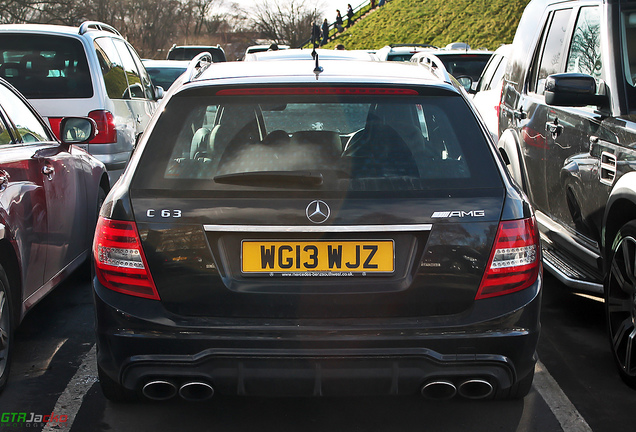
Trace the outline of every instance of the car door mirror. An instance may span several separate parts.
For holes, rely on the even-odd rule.
[[[457,80],[464,89],[469,93],[475,93],[472,89],[473,80],[470,76],[462,75],[464,76],[460,76],[456,77]]]
[[[85,117],[64,117],[60,124],[60,137],[63,144],[68,145],[86,143],[95,137],[97,130],[97,124],[93,119]]]
[[[601,106],[607,105],[608,101],[608,97],[604,95],[600,95],[596,94],[597,86],[596,79],[589,75],[577,73],[561,73],[548,76],[545,81],[545,100],[548,105],[559,106],[581,107],[590,105]]]
[[[155,100],[159,100],[163,98],[165,94],[165,90],[160,86],[155,86],[154,89]]]

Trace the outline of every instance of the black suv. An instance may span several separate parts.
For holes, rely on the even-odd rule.
[[[156,401],[176,396],[195,401],[218,395],[262,395],[421,394],[438,400],[458,395],[468,398],[525,397],[532,385],[539,328],[541,277],[538,233],[530,207],[510,178],[483,126],[455,81],[443,70],[409,63],[315,60],[218,63],[212,66],[198,57],[172,86],[125,173],[103,205],[94,243],[95,291],[99,377],[105,396],[124,400],[137,392]]]
[[[636,386],[636,349],[634,320],[636,313],[636,177],[635,166],[636,114],[636,2],[623,0],[583,1],[542,0],[531,2],[525,10],[516,33],[505,77],[499,117],[500,133],[499,148],[514,177],[527,193],[535,208],[542,239],[544,265],[564,283],[574,289],[605,297],[610,342],[620,374],[629,385]]]

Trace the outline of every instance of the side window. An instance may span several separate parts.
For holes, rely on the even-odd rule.
[[[128,81],[128,88],[126,92],[126,99],[133,98],[145,98],[145,92],[137,66],[126,44],[123,40],[115,39],[113,41],[121,58]]]
[[[528,91],[542,95],[544,92],[545,78],[550,75],[562,71],[562,55],[564,51],[564,46],[566,41],[567,31],[572,9],[557,10],[553,13],[551,22],[542,40],[542,51],[540,56],[535,59],[532,78]]]
[[[22,141],[26,143],[35,142],[39,142],[54,141],[48,133],[46,129],[37,117],[22,100],[6,87],[0,85],[0,100],[2,100],[5,110],[15,125],[21,137]]]
[[[125,98],[128,86],[125,70],[121,60],[114,46],[111,38],[103,37],[95,40],[95,47],[101,70],[104,80],[108,96],[112,99],[120,99]]]
[[[138,55],[132,46],[128,45],[128,47],[134,60],[138,70],[144,90],[146,99],[154,100],[154,90],[151,78],[142,63]]]
[[[0,117],[0,146],[3,145],[12,144],[13,142],[11,137],[8,131],[8,129],[1,115]]]
[[[600,41],[601,37],[600,28],[600,8],[596,6],[592,7],[582,7],[579,13],[573,35],[567,63],[567,72],[573,72],[587,74],[600,79],[602,70]]]
[[[503,57],[497,55],[493,55],[493,56],[488,64],[485,69],[482,78],[479,82],[479,86],[476,91],[485,91],[490,89],[493,82],[493,77],[501,62]]]

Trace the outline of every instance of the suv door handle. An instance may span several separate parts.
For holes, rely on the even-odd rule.
[[[513,110],[513,115],[515,119],[519,120],[523,120],[527,118],[527,114],[523,111],[523,108],[518,109],[520,110]]]
[[[9,181],[10,177],[8,173],[4,170],[0,170],[0,192],[4,191],[8,186]]]
[[[42,169],[42,173],[47,176],[48,180],[52,180],[52,176],[54,175],[55,171],[54,167],[47,165],[45,165]]]
[[[554,121],[555,122],[547,122],[546,124],[546,128],[552,135],[553,139],[556,139],[563,131],[563,127],[562,125],[558,123],[558,119],[556,117]]]

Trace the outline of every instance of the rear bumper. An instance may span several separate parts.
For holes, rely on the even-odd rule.
[[[128,389],[139,391],[146,383],[156,380],[171,382],[176,388],[190,381],[209,383],[217,394],[231,395],[283,396],[399,395],[417,394],[427,382],[443,380],[458,386],[468,379],[482,379],[488,381],[496,391],[508,389],[532,372],[535,362],[535,351],[539,336],[540,280],[535,287],[507,296],[507,303],[522,302],[523,306],[491,320],[458,326],[447,319],[428,320],[413,318],[407,319],[331,320],[327,323],[273,320],[266,322],[242,319],[196,320],[182,321],[182,317],[156,314],[161,302],[133,298],[109,291],[95,284],[97,322],[98,364],[105,374]],[[476,309],[492,307],[495,299],[486,299]],[[125,311],[115,305],[122,300],[130,305]],[[484,311],[473,310],[469,315],[482,316]],[[469,316],[463,316],[461,322],[471,321]]]

